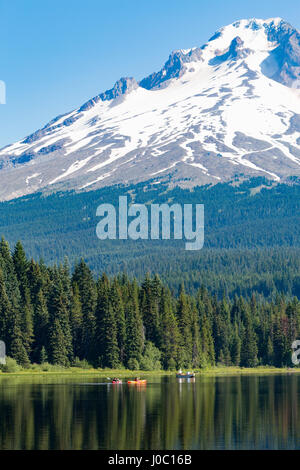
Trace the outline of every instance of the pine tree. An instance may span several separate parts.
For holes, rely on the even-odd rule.
[[[126,324],[124,306],[121,290],[116,279],[114,279],[111,286],[110,293],[110,303],[113,310],[113,314],[115,318],[116,323],[117,335],[117,341],[119,353],[119,360],[122,365],[126,362]]]
[[[179,342],[179,332],[176,318],[173,309],[171,295],[169,289],[162,288],[160,307],[161,339],[161,348],[163,352],[163,364],[166,369],[172,368],[176,365],[178,360]]]
[[[288,337],[288,321],[286,316],[278,311],[275,316],[274,324],[273,328],[274,332],[274,337],[273,341],[274,349],[274,362],[275,366],[280,367],[286,366],[290,364],[291,358],[291,342]]]
[[[138,287],[135,281],[130,285],[128,287],[128,297],[125,304],[126,328],[127,336],[126,347],[126,351],[127,365],[130,360],[136,360],[139,364],[144,348],[144,343],[145,339],[142,319],[139,308],[138,293]]]
[[[25,300],[25,295],[26,289],[29,289],[28,277],[27,277],[29,266],[24,249],[20,241],[19,240],[16,244],[13,255],[13,260],[15,272],[17,276],[18,281],[21,294],[23,301]]]
[[[65,367],[68,367],[70,364],[68,347],[67,346],[65,335],[63,331],[61,323],[58,317],[54,317],[51,325],[49,337],[49,343],[51,355],[51,360],[53,364],[58,365]]]
[[[212,333],[212,328],[207,315],[204,312],[200,317],[200,333],[201,355],[201,367],[211,366],[215,366],[215,354],[214,343]]]
[[[110,304],[103,320],[104,326],[105,337],[104,339],[105,343],[105,347],[104,364],[108,367],[112,368],[116,368],[116,369],[120,367],[120,351],[118,346],[117,329],[117,323],[115,313],[112,306]]]
[[[73,359],[72,339],[69,314],[67,306],[68,306],[68,300],[65,295],[58,270],[55,273],[55,278],[51,295],[48,306],[50,322],[49,329],[49,355],[52,363],[64,366],[69,366]]]
[[[192,367],[193,340],[192,332],[191,311],[190,306],[187,295],[185,293],[184,287],[182,284],[181,288],[177,308],[177,319],[179,328],[180,336],[179,359],[179,367]]]
[[[267,344],[267,364],[274,364],[274,349],[273,342],[271,336],[269,336]]]
[[[230,308],[226,299],[224,297],[219,304],[215,298],[214,301],[215,306],[214,319],[214,324],[213,333],[215,345],[215,349],[217,361],[225,365],[229,366],[231,363],[230,348],[231,328],[231,324],[230,320],[231,316],[230,312]],[[221,351],[222,353],[222,361],[221,358]]]
[[[244,332],[241,350],[241,367],[255,367],[258,361],[257,358],[257,340],[256,335],[254,331],[253,323],[250,312],[246,309],[244,313]]]
[[[100,363],[103,367],[118,368],[120,365],[120,350],[118,344],[118,330],[116,310],[116,304],[112,305],[111,296],[112,293],[109,282],[106,276],[102,276],[98,283],[98,298],[96,310],[96,323],[98,354],[100,359]],[[118,301],[115,297],[113,301]]]
[[[8,355],[17,361],[21,365],[25,367],[29,367],[30,363],[27,351],[23,341],[24,341],[24,337],[23,333],[21,329],[21,319],[18,311],[12,309],[10,317],[10,325]]]
[[[41,287],[36,296],[36,302],[34,316],[34,341],[33,350],[34,352],[33,357],[35,361],[40,361],[41,359],[43,348],[46,352],[48,338],[49,318],[49,314],[45,297]],[[46,362],[45,360],[41,362]]]
[[[83,259],[75,267],[74,273],[72,279],[72,284],[76,283],[78,287],[82,309],[83,322],[82,337],[82,353],[84,358],[91,362],[95,362],[97,358],[95,347],[96,323],[95,312],[97,301],[97,295],[96,288],[91,270],[87,266]]]
[[[3,271],[0,268],[0,340],[3,341],[8,345],[9,339],[9,326],[10,316],[12,308],[7,295],[6,288],[4,281]]]
[[[199,320],[198,311],[196,307],[196,303],[193,301],[191,308],[191,316],[192,338],[192,367],[195,368],[199,368],[201,365],[201,350],[200,333]]]
[[[150,341],[157,346],[158,346],[160,342],[159,331],[159,300],[161,287],[159,278],[155,277],[152,281],[148,273],[142,285],[141,294],[141,301],[140,306],[142,314],[144,326],[145,326],[145,334],[146,340]]]
[[[109,315],[109,311],[110,303],[109,305],[110,284],[108,279],[105,274],[97,281],[97,303],[95,311],[95,352],[98,364],[105,368],[106,364],[105,365],[106,358],[106,339],[107,335],[106,328],[106,320]]]
[[[32,344],[34,340],[33,319],[33,308],[31,302],[29,288],[26,286],[24,289],[24,298],[22,304],[22,324],[23,342],[27,352],[29,358],[32,350]]]
[[[20,299],[20,295],[18,281],[15,271],[14,264],[10,251],[9,243],[2,238],[0,242],[0,266],[3,272],[3,277],[5,284],[8,297],[11,303],[15,305],[19,305]]]
[[[40,352],[40,356],[39,360],[40,364],[43,364],[47,362],[48,360],[48,356],[46,350],[46,349],[43,345]]]
[[[80,359],[84,359],[84,354],[82,341],[83,331],[83,317],[79,291],[78,285],[74,281],[73,285],[71,298],[70,309],[70,323],[72,335],[74,357],[78,357]]]
[[[231,349],[231,357],[232,363],[235,367],[240,365],[241,357],[241,339],[239,335],[238,325],[236,322],[234,326],[233,335]]]

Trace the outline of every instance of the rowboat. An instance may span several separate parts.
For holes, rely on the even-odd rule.
[[[122,384],[122,380],[114,380],[113,379],[112,384]]]
[[[176,378],[183,379],[188,379],[195,378],[195,373],[177,373],[176,376]]]
[[[147,383],[147,380],[133,380],[126,382],[129,384],[144,385]]]

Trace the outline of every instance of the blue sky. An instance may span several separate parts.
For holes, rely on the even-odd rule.
[[[214,0],[210,1],[196,0],[116,0],[112,1],[92,0],[0,0],[0,80],[5,81],[7,89],[7,105],[0,105],[0,147],[24,137],[58,115],[72,110],[93,96],[113,86],[114,82],[122,76],[134,76],[137,80],[154,71],[159,70],[172,50],[202,45],[217,29],[238,19],[255,17],[259,18],[282,17],[300,29],[300,13],[299,0],[254,0],[241,2],[241,0]]]

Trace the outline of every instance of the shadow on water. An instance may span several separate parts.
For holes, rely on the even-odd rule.
[[[148,378],[147,386],[129,386],[125,383],[113,385],[106,382],[104,378],[91,379],[73,378],[46,378],[30,382],[21,378],[4,377],[0,381],[0,449],[187,449],[300,449],[299,375],[277,375],[267,376],[251,375],[230,377],[199,377],[194,381],[178,381],[173,377]]]

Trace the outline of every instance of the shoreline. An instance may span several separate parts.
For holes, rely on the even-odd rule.
[[[170,371],[158,370],[144,371],[142,370],[134,371],[127,369],[118,370],[112,369],[91,369],[69,368],[67,369],[48,371],[36,371],[31,369],[12,372],[4,372],[0,371],[0,378],[11,377],[36,377],[59,376],[91,376],[104,377],[108,380],[114,377],[124,378],[134,376],[173,376],[175,377],[176,371]],[[206,369],[194,370],[196,377],[215,376],[261,375],[270,374],[294,374],[300,373],[300,368],[279,368],[263,366],[254,368],[246,368],[232,367],[214,367]]]

